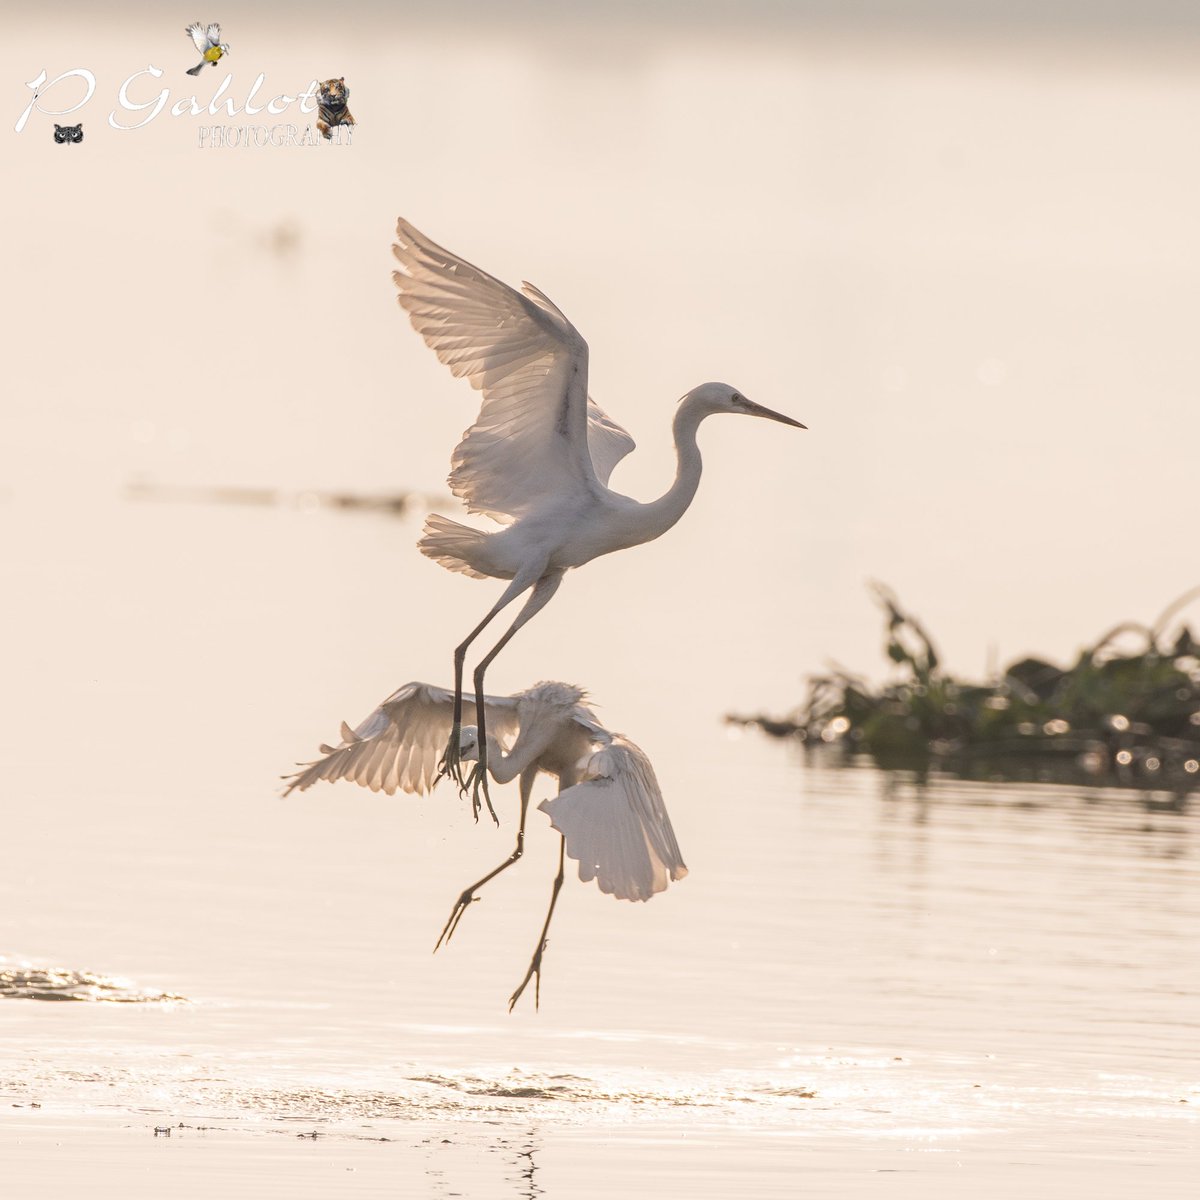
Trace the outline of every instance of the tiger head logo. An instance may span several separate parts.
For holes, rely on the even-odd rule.
[[[345,83],[344,77],[326,80],[318,85],[318,93],[321,106],[337,111],[345,108],[348,102],[349,90]]]

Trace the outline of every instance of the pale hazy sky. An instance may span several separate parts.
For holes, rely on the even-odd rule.
[[[6,144],[28,184],[4,197],[15,230],[5,322],[18,331],[0,470],[37,567],[75,552],[46,538],[46,511],[61,505],[72,537],[91,496],[116,496],[132,476],[188,484],[438,490],[475,398],[440,367],[396,310],[387,249],[398,214],[503,279],[538,283],[589,338],[594,394],[640,443],[612,483],[642,499],[662,492],[673,471],[668,429],[675,398],[704,379],[722,379],[811,426],[808,434],[731,421],[701,431],[707,474],[693,510],[661,544],[595,565],[571,579],[545,629],[614,628],[630,587],[646,580],[663,603],[680,594],[671,619],[718,639],[737,679],[705,704],[783,707],[830,657],[878,673],[879,622],[864,581],[882,577],[924,618],[955,670],[981,671],[993,644],[1003,659],[1028,651],[1063,656],[1122,616],[1146,619],[1197,579],[1186,531],[1193,510],[1197,367],[1192,314],[1200,273],[1200,172],[1187,149],[1200,107],[1193,41],[1094,40],[1067,54],[1052,38],[1033,55],[1017,42],[772,35],[771,21],[734,42],[616,22],[614,40],[553,35],[562,13],[508,27],[494,8],[487,23],[406,28],[404,11],[363,5],[329,25],[318,47],[264,9],[223,11],[237,94],[264,71],[269,92],[345,73],[360,126],[348,153],[199,150],[193,118],[164,115],[143,131],[113,133],[104,120],[122,78],[153,60],[176,97],[217,83],[186,76],[188,40],[147,6],[144,28],[102,39],[85,23],[19,27],[0,49],[14,120],[35,71],[93,64],[99,80],[80,147],[54,146],[46,118]],[[492,595],[415,557],[415,529],[385,535],[370,571],[387,589],[413,572],[433,609],[458,606],[446,639]],[[561,669],[604,691],[592,648],[574,643]],[[695,652],[645,619],[669,676]],[[281,226],[297,238],[290,258],[269,249]],[[549,671],[531,633],[529,671]]]

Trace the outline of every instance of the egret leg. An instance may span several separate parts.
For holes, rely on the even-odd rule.
[[[535,979],[535,1010],[540,1006],[540,977],[542,957],[547,945],[547,935],[557,899],[564,877],[565,838],[561,838],[558,871],[554,881],[550,905],[537,947],[524,978],[510,998],[508,1011],[512,1011],[531,978]]]
[[[526,814],[533,786],[537,773],[535,769],[523,774],[520,781],[520,815],[515,848],[508,858],[497,867],[462,892],[456,902],[434,949],[435,954],[443,943],[449,942],[469,904],[477,900],[476,891],[489,881],[518,861],[523,856],[524,846]]]
[[[462,773],[459,742],[462,723],[463,695],[462,681],[465,658],[468,648],[474,640],[500,611],[537,581],[527,576],[518,576],[510,584],[493,607],[454,652],[455,686],[453,721],[450,737],[438,766],[436,782],[449,775],[458,786],[461,794],[465,794],[467,786]],[[480,701],[478,716],[482,720],[482,705]],[[478,806],[476,806],[476,819],[478,819]]]
[[[489,812],[498,824],[489,794],[487,772],[487,746],[484,704],[484,675],[488,666],[522,626],[541,610],[556,592],[562,580],[563,572],[557,571],[539,578],[529,598],[518,614],[512,625],[490,652],[478,663],[474,673],[478,729],[479,757],[467,780],[466,786],[471,790],[473,810],[478,818],[481,791]]]

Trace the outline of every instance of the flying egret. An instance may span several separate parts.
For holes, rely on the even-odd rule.
[[[564,877],[564,855],[578,861],[581,881],[596,880],[601,891],[621,899],[645,901],[687,874],[652,766],[643,751],[628,739],[605,728],[584,703],[585,691],[568,683],[544,682],[510,697],[484,696],[482,709],[491,731],[485,731],[489,773],[501,785],[519,777],[520,815],[515,848],[501,864],[460,893],[434,949],[449,941],[479,888],[523,857],[527,808],[539,772],[557,778],[559,794],[538,804],[561,835],[558,866],[547,916],[526,975],[509,1000],[510,1012],[531,979],[535,980],[535,1006],[540,998],[541,962],[555,905]],[[400,687],[353,730],[343,723],[339,746],[321,745],[323,757],[287,778],[285,796],[321,780],[349,779],[374,791],[428,793],[440,778],[438,754],[453,726],[454,693],[417,681]],[[482,743],[477,727],[466,726],[457,734],[463,761],[478,760]]]
[[[802,423],[752,402],[724,383],[706,383],[684,395],[673,421],[678,470],[673,484],[661,498],[645,504],[607,488],[612,468],[635,447],[634,440],[587,395],[588,346],[569,320],[541,291],[526,282],[520,293],[431,241],[401,218],[393,250],[401,268],[392,274],[411,323],[456,377],[465,377],[484,396],[479,415],[453,453],[449,485],[471,513],[488,516],[506,527],[485,533],[434,513],[428,517],[419,549],[444,567],[473,577],[510,580],[497,602],[454,652],[455,677],[453,723],[438,770],[470,790],[477,815],[480,789],[495,820],[488,790],[484,677],[488,666],[519,629],[551,600],[565,572],[597,557],[658,538],[679,520],[695,495],[703,466],[696,439],[698,425],[716,412],[753,415],[803,429]],[[474,677],[480,745],[478,760],[464,783],[461,765],[462,688],[465,657],[472,642],[501,610],[526,591],[531,593],[508,630],[476,666]]]

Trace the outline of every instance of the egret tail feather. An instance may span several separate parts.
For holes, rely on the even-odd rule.
[[[465,574],[473,578],[485,579],[492,576],[479,569],[481,553],[489,535],[484,532],[461,524],[438,514],[430,514],[426,520],[422,537],[417,545],[421,553],[437,562],[448,570]]]

